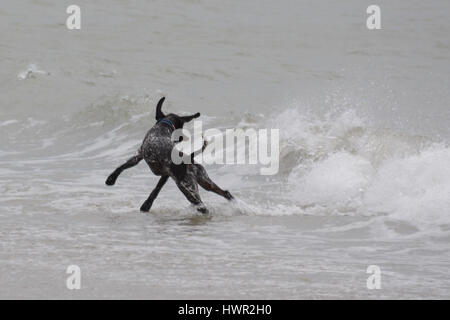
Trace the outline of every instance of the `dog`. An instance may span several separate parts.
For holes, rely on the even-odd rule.
[[[183,128],[184,124],[200,116],[200,112],[189,116],[180,116],[172,113],[165,115],[161,109],[166,97],[162,97],[157,104],[155,117],[157,122],[147,133],[136,155],[127,160],[124,164],[115,169],[108,177],[105,182],[109,186],[114,185],[118,177],[123,171],[137,165],[143,158],[154,174],[161,177],[155,188],[140,208],[141,211],[148,212],[162,188],[170,177],[174,180],[177,186],[187,199],[191,203],[196,207],[199,212],[207,214],[208,212],[199,195],[198,185],[207,190],[222,196],[228,200],[234,199],[230,192],[219,188],[208,176],[204,167],[192,160],[199,152],[198,150],[190,155],[191,162],[176,164],[172,161],[171,155],[176,143],[182,141],[183,136],[177,141],[172,141],[172,134],[175,130]],[[205,142],[200,152],[206,147],[206,140]]]

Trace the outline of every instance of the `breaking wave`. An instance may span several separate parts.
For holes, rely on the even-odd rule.
[[[336,214],[386,215],[390,218],[405,221],[420,229],[426,227],[450,224],[450,218],[450,149],[444,142],[437,143],[420,136],[403,135],[392,130],[371,128],[368,121],[359,117],[351,110],[335,116],[326,115],[322,118],[300,115],[297,110],[289,109],[274,120],[279,123],[288,121],[299,125],[281,129],[281,153],[280,164],[284,170],[290,195],[305,212],[324,212]]]

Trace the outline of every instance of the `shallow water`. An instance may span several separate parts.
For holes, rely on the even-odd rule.
[[[325,298],[449,298],[450,234],[450,110],[449,106],[450,58],[448,2],[378,1],[382,11],[382,30],[368,31],[365,26],[365,5],[356,0],[338,4],[333,1],[246,1],[178,1],[174,3],[137,1],[77,1],[82,10],[82,30],[70,31],[65,28],[65,6],[54,1],[13,1],[0,6],[0,85],[0,298]],[[201,191],[201,197],[212,213],[206,217],[195,212],[170,180],[147,215],[138,210],[158,180],[143,162],[122,174],[113,188],[103,185],[108,174],[135,152],[148,129],[153,125],[155,103],[163,93],[167,98],[163,110],[182,113],[202,112],[203,128],[280,128],[279,174],[261,177],[258,165],[207,165],[209,176],[220,186],[231,191],[237,200],[231,204],[214,194]],[[82,268],[81,290],[66,289],[66,267],[74,264]],[[366,269],[371,264],[381,268],[381,290],[368,290]]]

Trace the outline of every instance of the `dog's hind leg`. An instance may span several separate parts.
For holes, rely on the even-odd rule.
[[[118,177],[122,172],[123,171],[127,169],[137,165],[143,158],[141,154],[142,153],[140,153],[127,160],[127,162],[120,166],[121,167],[116,168],[114,172],[110,174],[105,182],[106,185],[114,185]]]
[[[181,192],[183,193],[189,202],[190,202],[197,207],[197,211],[202,212],[200,213],[206,214],[209,212],[201,200],[198,190],[198,187],[196,182],[190,179],[188,180],[184,179],[180,181],[176,181],[176,183]]]
[[[167,181],[169,177],[170,176],[162,176],[159,181],[157,185],[151,193],[148,198],[143,204],[140,209],[140,210],[144,212],[148,212],[150,209],[154,200],[155,200],[159,193],[162,188]]]
[[[222,196],[227,199],[230,200],[234,199],[230,192],[226,190],[223,190],[219,187],[211,180],[207,174],[205,169],[202,165],[198,164],[194,164],[193,166],[193,170],[195,174],[198,184],[203,188],[208,191],[210,191]]]

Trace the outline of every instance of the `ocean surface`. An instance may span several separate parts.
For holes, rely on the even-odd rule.
[[[71,2],[43,0],[2,1],[0,15],[0,298],[75,299],[85,298],[212,299],[446,299],[450,298],[450,11],[449,1],[380,1],[382,30],[368,30],[366,25],[368,1],[276,1],[258,0],[239,1],[197,0],[167,1],[75,1],[81,7],[81,30],[66,29],[67,9]],[[184,114],[202,112],[203,128],[280,129],[279,173],[269,176],[260,176],[259,165],[207,165],[210,178],[237,198],[234,204],[201,189],[201,197],[212,214],[204,216],[195,211],[171,180],[166,184],[148,214],[138,210],[158,181],[144,162],[124,172],[112,188],[104,184],[106,177],[136,151],[148,129],[153,125],[156,102],[162,95],[167,96],[163,111]],[[81,267],[81,290],[69,290],[66,286],[68,265]],[[381,288],[368,290],[366,269],[372,264],[381,268]]]

